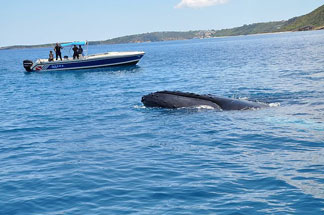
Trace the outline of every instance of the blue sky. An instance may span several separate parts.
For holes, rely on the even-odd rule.
[[[43,0],[30,0],[26,1],[18,0],[2,0],[0,10],[0,26],[1,30],[0,39],[0,47],[4,46],[20,44],[41,44],[43,43],[82,40],[103,40],[111,38],[133,34],[160,31],[177,31],[200,30],[230,28],[252,23],[283,20],[308,13],[315,9],[323,4],[323,0],[90,0],[55,0],[51,1]]]

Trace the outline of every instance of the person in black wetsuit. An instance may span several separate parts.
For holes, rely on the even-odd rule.
[[[56,45],[54,49],[54,50],[56,54],[56,59],[57,61],[59,56],[61,61],[62,61],[61,49],[63,49],[63,47],[57,43],[56,44]]]
[[[77,46],[75,44],[73,48],[74,49],[72,49],[74,53],[73,55],[73,59],[75,59],[75,58],[79,59],[79,50]]]
[[[78,54],[82,56],[83,56],[83,50],[81,46],[82,45],[79,45]]]

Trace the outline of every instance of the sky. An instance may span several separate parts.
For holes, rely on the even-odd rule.
[[[1,5],[0,10],[0,47],[14,45],[28,45],[72,41],[88,40],[88,41],[109,39],[121,36],[158,31],[177,31],[200,30],[231,28],[253,23],[284,20],[309,13],[324,3],[322,0],[50,0],[0,0]]]

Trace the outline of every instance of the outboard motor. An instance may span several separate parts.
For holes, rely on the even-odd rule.
[[[33,63],[33,62],[29,60],[24,60],[23,63],[23,65],[27,72],[31,72],[32,71],[31,67],[32,69]]]

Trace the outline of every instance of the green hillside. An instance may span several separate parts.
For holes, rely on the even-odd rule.
[[[234,28],[230,29],[225,29],[216,31],[212,36],[216,37],[223,36],[230,36],[245,35],[263,33],[270,33],[279,31],[281,27],[285,25],[286,22],[284,21],[280,21],[276,22],[258,23],[257,23]]]
[[[95,41],[89,43],[91,44],[110,44],[129,43],[150,42],[166,41],[171,40],[182,40],[196,38],[200,31],[189,31],[187,32],[158,32],[139,34],[133,35],[120,37],[108,40],[102,41]]]
[[[284,26],[279,30],[284,31],[295,31],[303,28],[306,26],[311,26],[315,28],[315,29],[318,28],[324,27],[324,5],[323,5],[312,12],[308,14],[288,20],[285,26]]]
[[[244,35],[264,33],[269,33],[289,31],[307,30],[311,30],[320,29],[324,28],[324,5],[323,5],[312,12],[308,14],[299,17],[295,17],[286,21],[271,22],[263,23],[259,23],[247,25],[230,29],[226,29],[220,30],[215,32],[212,36],[216,37],[219,36],[231,36]]]

